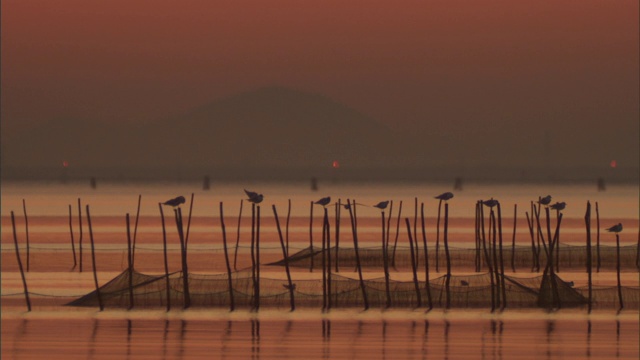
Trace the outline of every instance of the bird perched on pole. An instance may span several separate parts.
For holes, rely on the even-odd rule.
[[[161,204],[175,207],[176,207],[186,202],[186,199],[182,196],[178,196],[178,197],[168,200]]]
[[[606,229],[609,232],[619,233],[620,232],[623,230],[623,225],[620,223],[618,223],[618,224]]]
[[[556,202],[556,203],[550,206],[550,208],[556,210],[560,211],[565,209],[566,205],[566,203],[564,202]]]
[[[329,197],[324,197],[313,203],[316,204],[323,206],[323,207],[327,205],[331,202],[331,198]]]
[[[445,192],[435,197],[435,199],[438,199],[442,201],[446,201],[454,197],[454,194],[451,192]]]
[[[244,191],[248,197],[248,200],[249,202],[257,204],[263,201],[263,194],[259,194],[255,192],[249,191],[245,189]]]
[[[498,203],[498,202],[499,201],[492,198],[490,200],[486,200],[482,201],[482,204],[491,208],[495,207]]]
[[[382,210],[386,209],[389,203],[389,201],[382,201],[375,205],[372,206],[378,208]]]
[[[550,204],[552,198],[551,195],[548,195],[544,197],[539,199],[537,202],[538,204],[547,206],[548,205]]]

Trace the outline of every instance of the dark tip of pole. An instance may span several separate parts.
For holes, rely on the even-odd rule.
[[[203,181],[203,190],[208,191],[206,190],[210,190],[210,177],[207,175],[205,175]]]

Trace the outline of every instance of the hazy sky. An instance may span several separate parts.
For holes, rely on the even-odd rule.
[[[603,158],[625,152],[628,159],[637,159],[639,76],[638,0],[524,1],[431,0],[423,1],[299,1],[230,0],[170,1],[2,0],[2,121],[4,137],[18,129],[61,116],[120,122],[146,121],[174,114],[227,95],[263,86],[280,85],[323,94],[393,127],[442,134],[455,143],[457,131],[499,137],[513,142],[547,133],[567,135],[579,128],[589,133],[585,141],[607,140],[605,147],[617,147]],[[562,142],[551,135],[554,143]]]

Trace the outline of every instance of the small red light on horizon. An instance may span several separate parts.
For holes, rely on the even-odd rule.
[[[611,168],[616,168],[617,166],[617,161],[615,160],[611,160],[610,165]]]
[[[69,166],[69,162],[65,160],[65,161],[62,162],[63,167],[66,168]]]
[[[334,160],[332,164],[332,167],[336,169],[340,167],[340,165],[338,161],[336,160]]]

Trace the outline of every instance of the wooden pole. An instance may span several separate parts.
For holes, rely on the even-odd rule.
[[[97,272],[95,256],[95,251],[94,240],[92,230],[92,226],[90,214],[90,210],[89,205],[86,205],[87,220],[88,224],[90,238],[92,263],[93,274],[99,306],[100,311],[104,311],[104,306],[102,300],[99,286],[97,276]]]
[[[327,296],[328,300],[327,305],[329,310],[332,306],[332,302],[331,297],[332,296],[331,285],[332,281],[331,274],[332,261],[331,256],[331,233],[330,224],[327,213],[327,209],[325,208],[326,225],[327,257]]]
[[[310,266],[309,271],[313,273],[314,263],[314,259],[313,238],[313,208],[314,204],[312,200],[310,203],[310,212],[309,233],[309,237],[310,255],[311,253],[310,260]]]
[[[132,241],[130,231],[130,217],[128,212],[126,215],[126,221],[127,243],[127,248],[128,270],[127,268],[128,276],[129,303],[128,309],[131,310],[134,306],[133,280],[133,276],[132,253]]]
[[[446,258],[446,263],[447,275],[445,280],[446,296],[446,309],[450,308],[451,299],[450,294],[451,267],[451,262],[449,249],[448,242],[448,210],[449,208],[448,203],[445,203],[444,231],[443,237],[444,239],[445,254]]]
[[[405,218],[406,227],[407,227],[409,243],[410,247],[411,263],[412,267],[413,279],[416,295],[417,302],[416,307],[421,307],[421,295],[418,282],[416,264],[414,254],[414,248],[409,218]]]
[[[479,206],[482,206],[476,201],[475,210],[475,252],[476,250],[475,257],[475,269],[476,273],[481,271],[481,248],[480,225],[480,211]]]
[[[285,266],[286,273],[288,282],[288,286],[290,297],[291,311],[295,311],[294,288],[292,281],[289,267],[287,251],[284,244],[281,230],[278,216],[275,205],[272,205],[272,208],[276,222],[279,238],[282,249]]]
[[[17,238],[17,233],[15,223],[15,218],[14,213],[15,212],[11,211],[11,219],[12,223],[13,235],[15,250],[17,261],[23,285],[23,289],[25,297],[27,308],[30,313],[31,310],[31,304],[26,280],[20,256]]]
[[[494,274],[496,288],[492,289],[495,291],[496,308],[501,307],[501,299],[500,295],[501,287],[501,283],[499,275],[499,270],[500,266],[499,259],[497,255],[497,233],[496,218],[495,213],[492,208],[490,212],[490,218],[492,231],[492,259]]]
[[[356,257],[356,263],[359,276],[359,280],[362,293],[363,294],[364,310],[368,310],[369,306],[366,290],[362,273],[361,265],[359,255],[358,246],[357,229],[357,225],[355,217],[355,211],[356,203],[354,199],[353,204],[350,203],[349,199],[346,200],[349,205],[349,211],[353,236],[354,245],[354,249]]]
[[[400,229],[399,231],[400,225],[401,215],[403,202],[401,201],[400,201],[398,213],[396,231],[394,245],[392,257],[392,265],[395,270],[396,264],[395,262],[396,258],[396,252],[399,235]]]
[[[441,210],[442,204],[442,200],[440,199],[439,201],[438,210],[437,225],[435,255],[435,262],[436,272],[439,273],[439,246],[440,226]]]
[[[183,286],[183,295],[184,301],[183,308],[186,309],[190,307],[189,277],[188,267],[187,260],[187,249],[183,229],[183,219],[181,209],[179,207],[174,211],[176,219],[176,222],[179,238],[181,250],[181,262],[182,266]]]
[[[419,262],[419,253],[418,240],[417,229],[418,207],[418,199],[416,196],[414,199],[414,213],[413,234],[414,241],[415,257],[416,267],[418,266]]]
[[[185,252],[187,251],[187,247],[189,238],[191,221],[193,204],[194,200],[194,193],[191,194],[189,213],[188,218],[187,229],[184,241]]]
[[[228,254],[226,233],[226,229],[224,221],[223,202],[220,202],[219,206],[220,212],[220,217],[221,227],[223,238],[223,244],[225,259],[226,269],[227,267],[228,286],[230,302],[230,311],[234,311],[235,307],[233,289],[232,273]]]
[[[132,261],[132,267],[135,267],[135,252],[137,236],[137,231],[138,227],[140,210],[141,206],[141,193],[138,198],[137,210],[136,215],[136,219],[134,229],[133,241],[132,248],[132,258],[131,263]]]
[[[25,225],[26,247],[26,271],[29,272],[30,270],[30,245],[29,232],[28,219],[25,199],[22,199],[24,216],[25,220]]]
[[[554,235],[555,239],[554,242],[555,242],[554,246],[555,256],[556,254],[555,260],[556,272],[559,273],[560,271],[560,266],[559,268],[560,260],[560,231],[559,222],[560,212],[558,209],[556,213],[557,217],[557,224],[556,234]]]
[[[621,273],[620,254],[620,244],[619,235],[620,234],[616,233],[616,265],[617,281],[617,285],[619,301],[619,306],[620,304],[619,311],[620,311],[624,308],[622,291],[621,280],[620,271]]]
[[[261,208],[258,204],[256,207],[257,211],[256,226],[256,295],[256,306],[255,310],[258,311],[260,307],[260,248],[260,242],[261,212]]]
[[[537,257],[536,252],[536,248],[534,235],[533,224],[533,214],[530,220],[529,213],[525,212],[527,223],[529,230],[531,239],[532,257],[532,266],[531,271],[533,272],[536,268],[536,259]]]
[[[159,203],[159,207],[161,218],[163,238],[163,255],[165,274],[166,299],[166,312],[170,311],[171,305],[171,300],[170,292],[171,288],[170,286],[168,266],[167,246],[167,242],[165,222],[162,205],[162,203]]]
[[[336,243],[335,266],[335,272],[338,273],[339,271],[339,247],[340,233],[341,211],[341,200],[339,199],[337,203],[335,205],[335,237]]]
[[[322,236],[321,255],[322,277],[323,304],[322,310],[325,311],[327,308],[327,288],[326,265],[326,230],[327,232],[326,223],[327,219],[326,218],[326,213],[327,211],[325,206],[324,210],[324,214],[322,226]]]
[[[424,204],[425,203],[421,203],[421,219],[422,235],[424,251],[425,265],[425,285],[428,303],[428,310],[431,310],[433,307],[431,294],[430,289],[429,263],[427,241],[425,227]]]
[[[514,204],[514,213],[513,232],[512,241],[511,262],[511,266],[512,270],[515,274],[516,271],[515,264],[515,250],[516,236],[517,216],[517,204]]]
[[[599,273],[600,271],[601,264],[600,247],[600,225],[599,208],[597,200],[595,203],[596,213],[596,227],[597,231],[596,238],[596,272]]]
[[[71,246],[73,257],[73,261],[74,265],[72,269],[72,270],[76,268],[77,264],[77,260],[76,256],[75,245],[73,230],[72,219],[72,207],[70,203],[68,207],[69,209],[69,224],[70,234]]]
[[[381,210],[382,236],[382,241],[381,246],[383,261],[383,267],[385,280],[386,303],[385,308],[391,307],[391,301],[389,271],[387,254],[386,247],[386,235],[385,212]],[[389,217],[391,217],[391,213]]]
[[[256,298],[258,294],[256,291],[257,287],[256,274],[256,269],[255,246],[255,207],[256,207],[255,203],[252,203],[252,209],[251,232],[251,247],[250,254],[251,252],[252,270],[252,274],[253,296],[252,309],[255,310],[257,302]]]
[[[495,311],[495,293],[494,288],[495,284],[494,279],[493,265],[492,260],[490,256],[490,253],[487,248],[484,214],[484,208],[482,202],[478,202],[480,209],[481,224],[482,246],[490,277],[491,299],[491,312]]]
[[[502,226],[501,215],[501,207],[500,203],[497,204],[498,214],[498,225],[499,247],[500,274],[501,289],[502,293],[502,300],[501,309],[505,309],[507,305],[506,298],[505,275],[504,265],[503,248]],[[514,217],[514,223],[515,221],[515,215]]]
[[[286,225],[286,255],[285,257],[289,255],[289,227],[290,223],[291,207],[291,199],[288,199],[288,207]]]
[[[83,258],[82,243],[83,238],[82,217],[82,213],[81,200],[82,199],[78,198],[79,226],[79,272],[83,272]]]
[[[591,205],[589,201],[587,201],[587,207],[585,215],[586,239],[586,269],[588,276],[588,313],[591,313],[592,309],[592,263],[591,240]]]
[[[385,248],[385,252],[387,255],[387,258],[389,253],[388,251],[390,239],[390,234],[391,220],[393,212],[393,200],[390,201],[389,210],[389,214],[387,218],[386,231]]]
[[[242,214],[243,204],[243,200],[241,200],[237,226],[237,235],[235,248],[234,257],[234,270],[238,271],[237,270],[237,258],[239,245],[240,237],[240,233]]]

